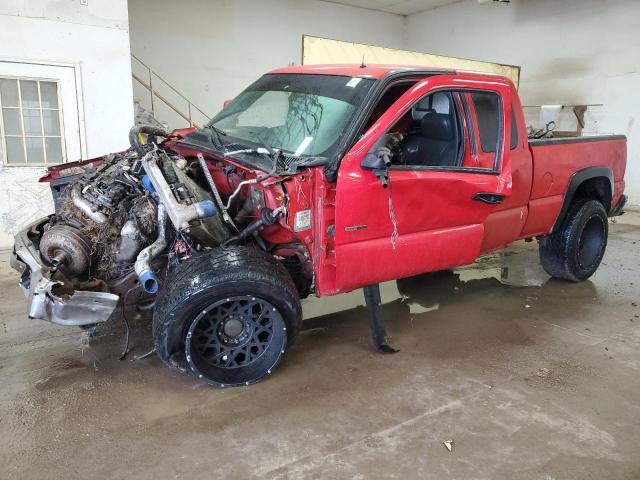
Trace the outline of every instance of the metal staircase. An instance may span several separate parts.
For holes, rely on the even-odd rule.
[[[142,87],[144,94],[141,99],[138,95],[135,101],[149,110],[163,123],[168,123],[171,128],[179,128],[185,126],[177,124],[185,120],[190,127],[198,127],[212,117],[198,107],[189,99],[179,92],[176,88],[155,72],[137,56],[132,53],[132,77],[135,85]],[[171,123],[161,118],[163,114],[173,117]],[[136,90],[140,93],[140,89],[134,88],[134,95]]]

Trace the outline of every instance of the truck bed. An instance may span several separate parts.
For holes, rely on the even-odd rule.
[[[594,136],[529,140],[529,145],[533,160],[533,171],[528,220],[523,233],[528,236],[548,234],[561,210],[565,194],[572,176],[581,170],[591,167],[604,167],[610,169],[613,177],[612,207],[618,204],[624,189],[624,174],[626,163],[626,137],[622,135],[600,135]]]

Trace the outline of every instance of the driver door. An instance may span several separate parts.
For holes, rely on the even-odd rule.
[[[427,78],[408,90],[369,128],[342,160],[337,179],[335,221],[336,286],[338,291],[349,291],[366,285],[471,263],[478,257],[484,236],[484,222],[501,201],[512,193],[508,143],[504,138],[510,138],[510,84],[498,79],[480,75],[451,76],[441,75]],[[373,171],[360,165],[366,157],[380,155],[382,146],[391,148],[390,165],[383,171]],[[380,179],[387,175],[388,186]]]

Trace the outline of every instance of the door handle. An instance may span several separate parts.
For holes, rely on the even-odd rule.
[[[473,195],[472,199],[478,201],[489,204],[493,204],[493,205],[502,203],[505,197],[506,196],[502,194],[492,193],[480,192]]]

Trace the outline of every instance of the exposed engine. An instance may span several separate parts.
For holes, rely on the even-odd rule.
[[[133,262],[142,248],[152,242],[157,235],[157,207],[150,197],[150,193],[142,183],[144,172],[137,154],[129,152],[109,156],[103,165],[94,170],[90,170],[68,186],[63,197],[57,204],[56,214],[47,226],[40,242],[40,251],[46,261],[56,268],[75,277],[85,276],[111,280],[121,277],[133,269]]]
[[[89,168],[66,185],[56,203],[56,213],[45,226],[38,246],[42,257],[55,273],[67,286],[100,289],[112,291],[114,282],[135,274],[148,294],[155,293],[168,261],[174,256],[185,257],[200,249],[219,245],[231,235],[219,217],[211,196],[197,181],[200,168],[195,161],[191,167],[180,155],[157,149],[148,149],[141,152],[132,149],[123,153],[107,155],[97,168]]]
[[[304,177],[293,179],[285,169],[278,170],[275,157],[272,172],[248,167],[229,160],[231,156],[248,152],[259,159],[265,155],[270,161],[272,152],[265,148],[224,151],[222,156],[210,155],[205,159],[200,149],[170,138],[170,134],[157,127],[139,126],[133,128],[130,137],[132,148],[126,151],[50,170],[56,173],[43,178],[51,184],[55,206],[55,213],[34,223],[16,236],[12,266],[21,273],[21,286],[29,301],[29,317],[47,320],[63,325],[91,326],[106,321],[117,306],[151,308],[165,276],[178,264],[218,247],[237,245],[251,246],[267,252],[280,262],[290,274],[301,298],[312,290],[313,273],[310,255],[295,233],[299,225],[287,213],[290,198],[285,183],[291,180],[297,209],[310,209],[310,182],[303,183]],[[141,132],[149,136],[143,145],[140,136]],[[157,142],[155,136],[166,137],[167,141]],[[299,228],[310,229],[310,222]]]

